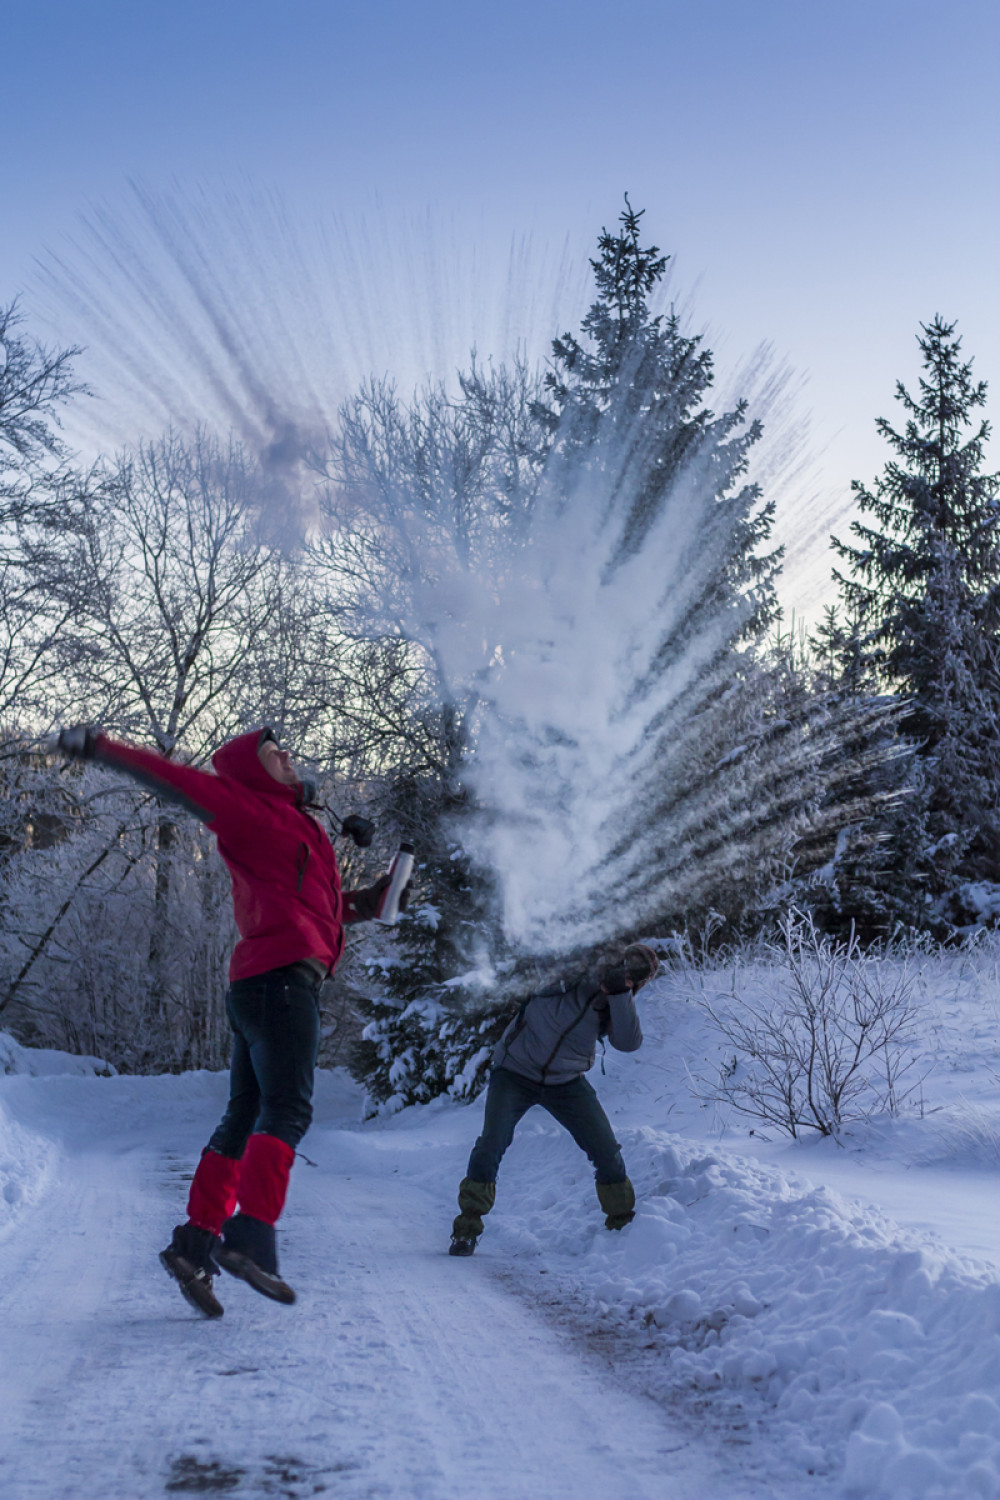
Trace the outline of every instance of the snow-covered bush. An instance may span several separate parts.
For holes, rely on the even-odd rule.
[[[368,1000],[361,1003],[363,1010],[371,1017],[355,1050],[351,1071],[368,1089],[367,1114],[393,1113],[411,1104],[425,1103],[443,1093],[457,1101],[472,1100],[485,1084],[487,1066],[495,1044],[511,1016],[510,1006],[498,1004],[482,1009],[472,1016],[462,1011],[449,1011],[436,999],[415,1000],[401,1008],[387,1001]]]
[[[704,1002],[709,1019],[734,1053],[715,1078],[696,1077],[692,1083],[697,1096],[721,1104],[796,1138],[808,1130],[835,1137],[849,1121],[895,1112],[920,1083],[913,1073],[917,1014],[912,979],[905,964],[891,966],[861,955],[855,934],[840,945],[818,932],[811,918],[793,912],[782,923],[783,949],[763,990],[748,995],[733,994],[726,1006]]]

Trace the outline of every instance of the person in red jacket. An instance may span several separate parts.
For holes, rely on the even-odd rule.
[[[375,918],[388,875],[369,887],[343,894],[333,847],[324,830],[305,808],[313,793],[268,727],[246,733],[223,745],[211,758],[215,774],[171,761],[156,752],[119,742],[81,725],[60,732],[56,744],[67,755],[91,759],[125,772],[201,817],[212,830],[231,876],[235,918],[240,935],[231,959],[226,1007],[233,1035],[229,1104],[200,1159],[191,1184],[186,1223],[177,1226],[160,1260],[189,1302],[209,1317],[223,1315],[212,1281],[219,1266],[280,1303],[293,1303],[296,1294],[279,1275],[275,1226],[285,1202],[295,1150],[311,1122],[313,1082],[320,1032],[319,989],[342,953],[344,923]]]

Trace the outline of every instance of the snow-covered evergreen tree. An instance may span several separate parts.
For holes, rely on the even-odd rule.
[[[846,938],[852,934],[863,943],[882,940],[895,924],[886,886],[890,855],[884,837],[885,818],[898,809],[913,747],[898,731],[899,701],[890,694],[876,691],[862,662],[857,628],[829,606],[814,634],[803,646],[790,670],[797,687],[788,711],[797,731],[817,752],[806,760],[813,796],[806,828],[795,850],[795,866],[790,879],[772,895],[772,908],[781,919],[791,910],[808,913],[821,930]]]
[[[552,343],[552,366],[545,380],[547,399],[535,408],[550,433],[549,482],[570,494],[581,485],[581,473],[602,472],[608,479],[608,505],[625,513],[620,530],[620,550],[637,551],[678,485],[710,487],[716,499],[713,546],[702,537],[698,549],[714,576],[709,586],[693,592],[692,614],[674,634],[682,641],[725,604],[740,612],[744,637],[760,636],[777,616],[774,582],[781,553],[760,551],[772,534],[774,503],[763,503],[759,485],[745,481],[750,452],[763,434],[760,421],[748,421],[748,404],[744,399],[719,416],[706,403],[714,382],[714,358],[700,336],[684,333],[678,312],[656,313],[651,302],[670,258],[640,243],[642,211],[634,210],[626,197],[617,233],[603,228],[592,265],[598,295],[581,324],[582,340],[567,332]]]
[[[367,1025],[351,1056],[352,1072],[366,1086],[372,1104],[393,1109],[449,1092],[456,1098],[472,1097],[482,1085],[491,1044],[502,1029],[506,995],[495,992],[496,964],[500,940],[495,917],[496,905],[486,872],[475,868],[456,837],[467,801],[458,781],[426,772],[395,777],[383,809],[384,819],[415,845],[419,855],[411,904],[390,939],[366,941],[363,948],[367,987],[354,1001]]]
[[[630,690],[634,701],[649,694],[652,683],[684,682],[659,712],[651,712],[645,733],[657,770],[635,781],[633,802],[622,817],[620,846],[638,852],[621,874],[624,908],[633,905],[639,884],[663,890],[654,912],[634,913],[640,925],[699,925],[714,911],[739,922],[785,865],[810,797],[801,750],[779,754],[776,743],[789,723],[780,706],[788,679],[761,664],[754,649],[779,617],[775,587],[781,552],[767,549],[775,510],[746,472],[763,430],[743,399],[719,414],[708,405],[715,379],[713,355],[699,336],[687,333],[676,310],[656,312],[656,298],[669,258],[641,241],[641,214],[626,199],[616,230],[602,229],[593,266],[597,295],[576,336],[569,332],[554,341],[545,399],[536,410],[551,435],[545,486],[570,496],[597,492],[616,519],[606,569],[609,576],[647,547],[673,582],[648,660]]]
[[[439,638],[443,620],[465,628],[468,580],[493,575],[518,548],[532,503],[545,440],[531,409],[538,383],[524,368],[481,370],[474,361],[453,395],[436,386],[403,403],[389,381],[371,383],[344,407],[331,446],[324,511],[328,529],[314,547],[313,563],[326,588],[332,617],[356,656],[375,656],[383,666],[357,683],[370,733],[355,761],[359,775],[380,792],[368,802],[382,829],[415,843],[417,864],[411,908],[389,940],[367,942],[353,970],[367,966],[367,987],[355,1000],[368,1025],[352,1065],[376,1102],[416,1102],[443,1090],[464,1067],[469,1031],[466,1009],[483,1003],[483,989],[476,976],[489,975],[502,945],[489,873],[471,859],[461,835],[474,801],[463,779],[480,694],[475,674],[456,671]]]
[[[833,543],[847,569],[836,574],[853,628],[841,631],[836,643],[844,675],[859,692],[896,694],[902,701],[898,727],[914,748],[906,793],[880,823],[879,869],[872,884],[881,889],[886,919],[945,932],[976,919],[976,883],[996,880],[1000,836],[1000,479],[983,470],[989,423],[976,417],[986,400],[987,384],[973,379],[971,361],[964,362],[954,324],[937,317],[922,328],[919,342],[924,368],[916,397],[899,382],[896,394],[907,416],[901,431],[882,418],[877,425],[893,454],[873,489],[854,483],[861,515],[851,526],[854,541]]]

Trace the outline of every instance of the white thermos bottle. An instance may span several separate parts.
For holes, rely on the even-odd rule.
[[[413,844],[402,841],[390,867],[390,881],[382,896],[378,913],[377,920],[384,925],[395,925],[399,916],[399,903],[402,893],[412,874],[415,861],[415,850]]]

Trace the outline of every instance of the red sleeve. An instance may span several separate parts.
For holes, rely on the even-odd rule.
[[[215,775],[206,771],[172,762],[157,752],[119,742],[101,733],[96,737],[95,760],[125,772],[157,793],[181,805],[208,824],[213,823],[218,816],[236,810],[232,791]]]

